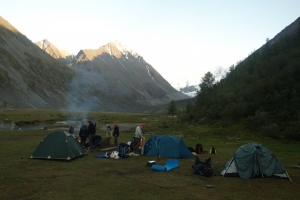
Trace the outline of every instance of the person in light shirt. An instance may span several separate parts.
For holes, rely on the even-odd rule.
[[[143,155],[145,140],[145,139],[143,131],[145,128],[145,124],[142,124],[136,127],[135,135],[135,139],[136,137],[140,142],[141,140],[140,144],[141,150],[140,154]]]

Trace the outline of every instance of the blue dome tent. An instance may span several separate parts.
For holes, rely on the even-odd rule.
[[[144,148],[144,154],[147,156],[160,156],[172,158],[195,158],[195,157],[192,153],[187,147],[181,137],[165,135],[157,135],[153,136],[145,143]]]

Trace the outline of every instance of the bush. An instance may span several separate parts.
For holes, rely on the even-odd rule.
[[[300,141],[300,122],[294,122],[290,124],[284,132],[286,133],[284,134],[286,139],[293,140],[295,140]]]
[[[269,119],[268,121],[268,116],[267,112],[264,112],[256,111],[254,116],[252,116],[248,117],[247,122],[247,126],[250,130],[254,130],[256,128],[264,125],[268,123]]]
[[[290,132],[286,134],[285,135],[286,139],[293,140],[295,140],[300,141],[300,134],[296,132]]]
[[[263,128],[263,135],[267,137],[269,137],[275,139],[279,139],[279,126],[275,123],[271,123],[273,124],[268,125]]]

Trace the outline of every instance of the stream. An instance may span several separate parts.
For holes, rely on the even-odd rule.
[[[68,131],[70,126],[73,124],[76,126],[75,129],[75,135],[78,134],[81,124],[82,126],[82,121],[76,121],[69,120],[65,121],[60,121],[53,123],[43,123],[25,126],[20,127],[13,124],[5,124],[1,126],[0,127],[0,131],[19,131],[38,130],[55,130],[62,129]],[[119,127],[120,131],[128,130],[140,124],[136,123],[121,123],[116,125],[120,126]],[[97,121],[96,124],[96,129],[100,134],[104,134],[104,133],[106,129],[106,124],[97,124]],[[113,124],[110,124],[110,126],[113,130]]]

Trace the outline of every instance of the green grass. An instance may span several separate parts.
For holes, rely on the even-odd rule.
[[[89,119],[94,118],[98,120],[97,133],[104,136],[100,128],[112,122],[133,124],[132,128],[125,130],[121,129],[119,142],[127,142],[134,136],[135,123],[146,123],[146,138],[149,139],[151,135],[156,134],[185,135],[184,140],[187,146],[195,147],[196,143],[202,143],[205,151],[209,151],[212,146],[216,146],[218,154],[214,155],[202,154],[198,156],[202,161],[211,155],[215,176],[207,178],[194,175],[191,167],[194,163],[194,159],[180,159],[179,168],[166,172],[157,172],[146,166],[147,160],[156,160],[157,164],[164,165],[167,158],[162,158],[158,161],[156,157],[139,156],[126,159],[98,159],[93,156],[103,152],[89,152],[86,157],[67,162],[47,160],[28,159],[41,140],[54,130],[12,131],[0,131],[0,192],[0,199],[134,199],[300,199],[298,190],[300,183],[300,170],[293,166],[300,163],[300,143],[273,140],[268,138],[255,137],[249,133],[241,133],[237,130],[225,130],[211,126],[183,125],[185,126],[172,125],[170,117],[123,113],[94,113],[88,113]],[[239,147],[247,142],[257,142],[264,145],[273,152],[292,178],[292,182],[285,180],[269,178],[264,179],[260,178],[248,179],[221,177],[219,174],[228,160]],[[72,114],[59,111],[19,110],[17,111],[6,111],[0,112],[0,117],[26,123],[64,120]],[[215,188],[205,188],[207,184],[213,185]],[[67,131],[67,126],[58,127]],[[241,138],[236,141],[233,137]]]

